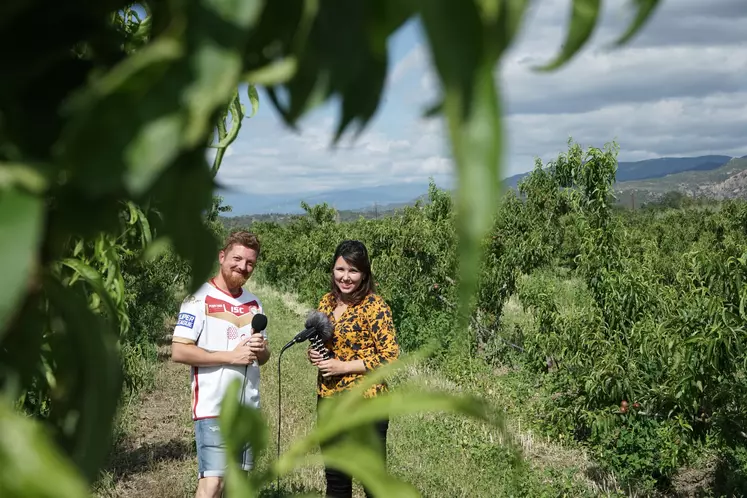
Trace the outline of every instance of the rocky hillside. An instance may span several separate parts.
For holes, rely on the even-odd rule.
[[[700,186],[694,193],[696,195],[703,195],[719,199],[732,198],[747,198],[747,168],[735,173],[723,182],[707,185]]]
[[[618,182],[615,188],[618,198],[627,204],[627,197],[632,196],[637,198],[639,203],[658,198],[667,192],[676,191],[694,197],[707,197],[720,200],[731,198],[747,198],[747,156],[740,158],[734,158],[719,168],[708,170],[686,171],[653,179],[622,182]]]

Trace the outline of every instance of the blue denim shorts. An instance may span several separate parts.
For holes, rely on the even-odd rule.
[[[198,464],[198,479],[205,477],[224,477],[227,468],[226,459],[226,448],[220,431],[219,418],[208,418],[194,421],[195,429],[196,445]],[[240,464],[242,469],[248,472],[253,468],[253,456],[250,448],[248,448],[237,456],[237,460]]]

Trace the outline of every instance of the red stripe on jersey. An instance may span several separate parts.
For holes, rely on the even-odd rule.
[[[219,313],[230,313],[238,317],[240,317],[249,313],[258,311],[259,307],[257,301],[253,301],[240,305],[232,304],[209,295],[205,299],[208,314]]]
[[[198,401],[199,393],[198,368],[198,367],[194,367],[194,381],[195,383],[193,393],[193,419],[197,419],[196,409]]]

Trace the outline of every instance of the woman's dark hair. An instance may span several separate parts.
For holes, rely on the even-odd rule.
[[[351,304],[358,304],[368,295],[374,292],[374,280],[371,271],[371,267],[367,249],[365,245],[361,242],[356,240],[345,240],[338,245],[334,254],[331,265],[331,284],[332,292],[336,299],[343,300],[342,295],[335,281],[334,272],[336,262],[340,256],[350,265],[356,268],[362,275],[361,281],[359,287],[352,293],[347,301]]]

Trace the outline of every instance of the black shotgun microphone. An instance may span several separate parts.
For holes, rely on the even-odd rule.
[[[332,337],[333,328],[334,328],[327,315],[315,309],[308,314],[305,324],[305,329],[299,333],[281,349],[281,353],[293,345],[297,343],[309,340],[315,350],[321,354],[326,359],[332,358],[330,352],[323,344]]]

